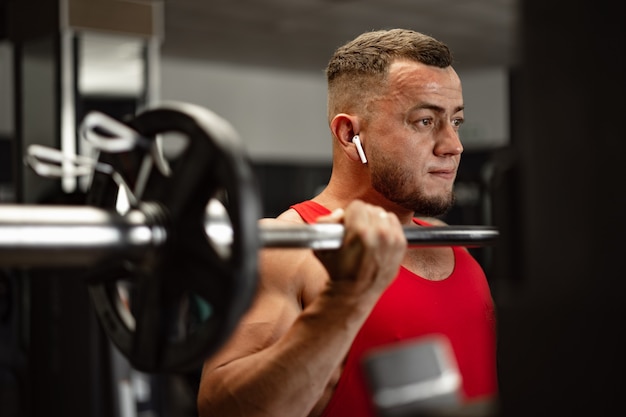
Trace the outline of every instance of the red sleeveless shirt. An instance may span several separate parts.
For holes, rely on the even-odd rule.
[[[384,293],[357,335],[348,354],[344,369],[332,398],[321,417],[375,417],[375,411],[362,367],[362,359],[371,349],[390,346],[400,341],[436,334],[446,336],[451,343],[462,378],[462,393],[466,400],[495,396],[497,389],[496,366],[495,313],[489,286],[484,273],[477,261],[463,248],[453,247],[455,262],[454,270],[447,279],[440,281],[430,281],[401,268],[397,277]],[[328,209],[312,201],[307,201],[292,206],[307,223],[314,223],[319,216],[330,214]],[[415,223],[425,226],[430,225],[415,218]]]

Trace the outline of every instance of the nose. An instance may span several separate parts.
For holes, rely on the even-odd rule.
[[[437,156],[453,156],[460,155],[463,151],[463,146],[460,139],[458,128],[448,124],[447,124],[441,128],[437,135],[434,152]]]

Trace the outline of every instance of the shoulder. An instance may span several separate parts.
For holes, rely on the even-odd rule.
[[[275,218],[269,218],[261,219],[261,222],[269,224],[286,225],[287,227],[290,223],[301,224],[305,223],[303,219],[295,209],[291,208],[283,212]]]
[[[317,288],[321,277],[325,283],[326,271],[311,249],[287,248],[270,248],[262,249],[259,254],[259,278],[262,291],[277,292],[286,297],[295,298],[304,305],[307,298],[304,293],[312,288]],[[305,223],[294,210],[288,210],[276,218],[266,218],[259,221],[260,226],[265,227],[287,228]]]

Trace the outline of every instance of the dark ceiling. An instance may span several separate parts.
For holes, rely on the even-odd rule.
[[[162,55],[262,66],[315,71],[321,70],[336,47],[364,31],[384,28],[401,27],[417,30],[434,36],[447,43],[454,53],[457,68],[504,67],[514,65],[516,55],[516,23],[517,11],[516,0],[164,0],[164,37],[162,47]]]

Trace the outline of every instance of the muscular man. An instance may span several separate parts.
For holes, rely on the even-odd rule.
[[[336,50],[326,69],[328,84],[328,121],[332,136],[333,170],[327,187],[311,200],[293,206],[276,218],[262,221],[275,225],[322,221],[344,223],[347,232],[340,250],[316,252],[300,249],[264,249],[260,256],[260,281],[257,298],[226,345],[205,362],[198,397],[198,407],[201,417],[304,416],[373,416],[375,412],[361,366],[363,357],[372,349],[432,334],[443,334],[451,343],[463,379],[462,394],[465,402],[492,397],[496,392],[494,311],[489,289],[482,269],[463,247],[408,248],[401,225],[429,226],[416,216],[440,216],[453,205],[453,185],[463,148],[458,134],[465,116],[461,82],[453,67],[449,48],[437,40],[413,31],[397,29],[365,33]]]

